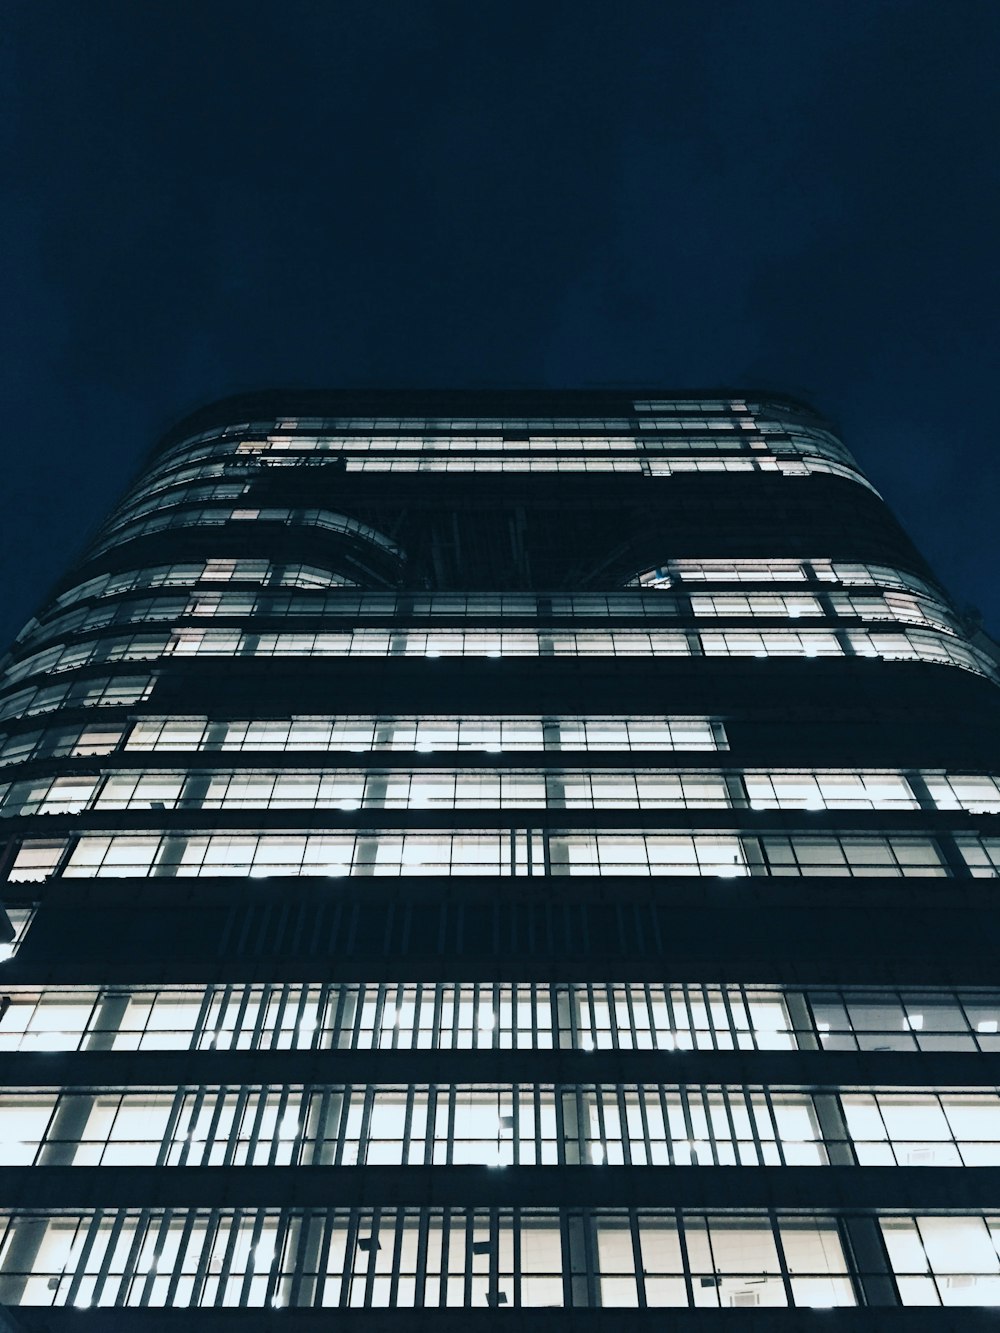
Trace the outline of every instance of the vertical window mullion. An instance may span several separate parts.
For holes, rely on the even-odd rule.
[[[733,1049],[739,1049],[738,1040],[739,1029],[732,1008],[729,986],[723,984],[719,986],[721,1002],[725,1012]],[[715,1026],[713,1021],[713,1031]]]
[[[653,1153],[652,1136],[649,1123],[647,1105],[647,1096],[653,1091],[645,1084],[636,1084],[635,1091],[644,1148],[646,1166],[652,1165]],[[631,1164],[631,1142],[629,1148],[628,1164]],[[631,1139],[630,1132],[626,1136]]]
[[[260,1137],[260,1127],[267,1103],[277,1094],[278,1100],[275,1118],[275,1126],[267,1156],[267,1166],[273,1166],[277,1164],[275,1160],[282,1138],[282,1127],[285,1115],[287,1115],[291,1089],[287,1085],[280,1085],[276,1093],[272,1088],[262,1089],[260,1104],[253,1131],[253,1140],[247,1164],[254,1162]],[[301,1103],[304,1099],[300,1095],[300,1116],[301,1114]],[[295,1156],[295,1146],[293,1142],[292,1155]],[[296,1140],[300,1137],[297,1131]]]
[[[87,1262],[99,1235],[104,1213],[99,1207],[92,1214],[85,1239],[76,1263],[67,1293],[65,1304],[72,1307],[76,1302],[80,1287],[84,1279]]]
[[[245,1026],[247,1009],[251,1002],[252,993],[256,988],[250,985],[245,985],[239,989],[239,1000],[233,1030],[232,1040],[230,1049],[239,1049],[241,1035]],[[227,987],[227,992],[231,993],[231,988]],[[223,1015],[220,1011],[220,1020]]]
[[[428,1236],[432,1215],[428,1208],[416,1209],[417,1227],[417,1248],[415,1266],[415,1293],[414,1304],[415,1308],[423,1308],[425,1304],[427,1268]],[[427,1141],[432,1141],[434,1134],[430,1134]]]
[[[739,1137],[732,1108],[732,1098],[737,1097],[741,1102],[749,1124],[749,1131],[757,1165],[765,1165],[764,1150],[755,1113],[755,1097],[759,1096],[759,1090],[740,1085],[734,1088],[727,1086],[719,1088],[726,1112],[736,1164],[743,1165]],[[771,1116],[771,1129],[777,1129]],[[770,1114],[770,1104],[768,1108]]]
[[[326,1210],[323,1216],[323,1230],[317,1262],[317,1276],[313,1307],[324,1306],[324,1290],[328,1274],[331,1247],[339,1210],[331,1207]],[[337,1278],[338,1297],[337,1302],[339,1308],[347,1307],[354,1263],[353,1259],[357,1233],[357,1209],[349,1209],[347,1213],[347,1219],[344,1256],[341,1262],[341,1271]]]
[[[253,1214],[250,1246],[240,1291],[239,1306],[242,1310],[248,1307],[254,1279],[254,1257],[263,1229],[267,1214],[265,1208],[257,1208]]]
[[[767,1216],[771,1228],[780,1268],[781,1277],[785,1293],[786,1304],[789,1308],[793,1308],[795,1304],[791,1280],[782,1241],[780,1229],[774,1210],[769,1210]]]
[[[160,1166],[166,1165],[169,1154],[174,1145],[178,1128],[182,1118],[182,1114],[189,1095],[187,1089],[178,1088],[175,1092],[167,1122],[156,1158],[155,1165]]]
[[[220,1217],[220,1224],[228,1220],[229,1234],[221,1263],[215,1302],[216,1307],[224,1306],[229,1303],[225,1300],[231,1276],[231,1270],[240,1232],[244,1208],[236,1208],[229,1210],[222,1210]]]
[[[91,1305],[101,1305],[105,1283],[106,1284],[119,1237],[123,1228],[128,1214],[126,1209],[120,1208],[110,1215],[113,1217],[107,1244],[91,1297]],[[97,1221],[99,1222],[104,1213],[98,1210]]]
[[[210,1274],[211,1255],[215,1247],[220,1219],[220,1209],[214,1208],[207,1211],[205,1225],[205,1237],[192,1285],[192,1293],[189,1305],[193,1307],[201,1307]]]
[[[758,1094],[763,1100],[767,1108],[769,1118],[774,1134],[774,1139],[779,1157],[779,1163],[783,1166],[787,1165],[785,1154],[785,1147],[778,1118],[775,1112],[772,1096],[772,1089],[768,1086],[764,1086],[759,1089]],[[756,1122],[756,1118],[751,1117],[751,1123],[755,1137],[759,1138]],[[744,1096],[748,1094],[748,1089],[744,1089]]]
[[[631,1151],[630,1132],[628,1120],[628,1108],[625,1088],[622,1084],[611,1085],[618,1107],[620,1140],[624,1163],[628,1167],[633,1166]],[[605,1160],[607,1163],[608,1155],[607,1148],[605,1148]]]
[[[270,1040],[267,1044],[267,1049],[278,1049],[283,1028],[283,1021],[290,997],[291,986],[286,983],[280,987],[278,1000],[271,1027]],[[293,1022],[291,1046],[295,1046],[295,1035],[298,1029],[298,1024]],[[263,1035],[263,1024],[257,1025],[262,1037]],[[261,1041],[256,1039],[255,1049],[259,1048]]]
[[[334,1151],[334,1165],[339,1166],[343,1164],[351,1102],[354,1091],[352,1085],[345,1085],[341,1090],[341,1096]]]
[[[699,1159],[689,1098],[690,1089],[685,1086],[677,1086],[677,1093],[684,1123],[685,1131],[690,1148],[690,1159],[693,1164],[697,1164]]]
[[[284,1274],[284,1253],[291,1222],[291,1215],[288,1209],[284,1208],[276,1214],[270,1209],[267,1215],[275,1218],[274,1254],[266,1284],[263,1301],[264,1308],[272,1308],[281,1304],[278,1292]]]
[[[204,988],[198,1014],[195,1020],[192,1030],[188,1047],[189,1051],[200,1049],[201,1039],[205,1032],[211,1010],[214,997],[216,993],[216,987],[209,985]],[[217,1039],[217,1035],[210,1044],[214,1046]]]
[[[406,1088],[404,1120],[401,1149],[401,1165],[409,1165],[412,1135],[414,1100],[416,1093],[415,1087],[411,1084]],[[394,1264],[393,1293],[396,1289],[396,1280],[398,1276],[398,1266]],[[393,1299],[390,1304],[395,1304]],[[403,1228],[400,1228],[400,1236]]]
[[[376,1088],[370,1084],[364,1087],[362,1107],[362,1116],[359,1137],[358,1165],[365,1165],[370,1144],[371,1132],[371,1122],[376,1092]]]
[[[234,1159],[239,1149],[242,1135],[242,1125],[248,1101],[251,1094],[249,1089],[244,1086],[238,1089],[236,1093],[236,1101],[230,1137],[226,1145],[222,1165],[229,1167],[234,1166]],[[220,1094],[224,1090],[220,1089]]]
[[[181,1279],[184,1265],[198,1212],[193,1208],[188,1208],[183,1211],[183,1224],[178,1243],[176,1260],[171,1271],[167,1290],[164,1300],[165,1307],[169,1308],[175,1305],[177,1288]],[[174,1215],[176,1220],[176,1209]]]
[[[656,1086],[656,1092],[659,1099],[662,1121],[664,1128],[664,1139],[668,1161],[668,1165],[673,1166],[677,1164],[669,1113],[669,1103],[667,1095],[667,1087],[661,1083]]]
[[[638,1222],[638,1215],[635,1208],[629,1208],[627,1212],[632,1248],[632,1260],[633,1276],[639,1309],[646,1309],[647,1305],[644,1278],[644,1268]]]
[[[138,1210],[135,1234],[124,1264],[119,1288],[115,1301],[115,1306],[120,1307],[128,1305],[137,1262],[145,1240],[150,1213],[149,1209]]]
[[[668,1210],[673,1212],[677,1235],[687,1299],[687,1308],[694,1308],[695,1304],[691,1263],[687,1243],[685,1224],[685,1216],[681,1209]]]
[[[393,1213],[395,1224],[393,1236],[393,1253],[389,1279],[389,1295],[387,1304],[389,1308],[396,1308],[398,1299],[398,1292],[402,1263],[402,1254],[406,1231],[406,1211],[402,1208],[396,1208]],[[412,1087],[409,1091],[408,1103],[412,1096]],[[406,1158],[404,1154],[404,1163]]]
[[[228,1092],[227,1086],[221,1086],[214,1091],[215,1104],[201,1153],[202,1159],[197,1165],[210,1165],[219,1124]],[[191,1120],[190,1141],[183,1144],[180,1164],[188,1166],[194,1142],[193,1135],[203,1106],[209,1094],[207,1088],[199,1087],[193,1091],[193,1103]]]
[[[319,985],[317,993],[317,1021],[314,1036],[314,1044],[317,1049],[331,1049],[335,1042],[335,1027],[330,1027],[331,1000],[337,987],[328,982],[324,982]]]
[[[632,990],[632,986],[627,984],[624,987],[625,1002],[627,1011],[630,1030],[630,1049],[634,1050],[638,1049],[637,1038],[637,1032],[638,1030],[636,1025]],[[617,1004],[616,1007],[616,1022],[615,1026],[617,1032]]]
[[[448,1110],[447,1119],[447,1131],[446,1164],[450,1166],[454,1164],[455,1120],[457,1087],[452,1083],[448,1088],[446,1093]],[[441,1089],[437,1089],[440,1098]]]

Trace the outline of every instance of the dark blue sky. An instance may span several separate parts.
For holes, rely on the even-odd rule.
[[[960,602],[979,606],[994,634],[1000,630],[996,569],[998,481],[993,392],[998,360],[1000,197],[1000,5],[994,0],[531,0],[273,0],[86,0],[6,0],[0,51],[5,200],[0,222],[5,446],[0,533],[0,638],[9,639],[99,520],[159,432],[200,403],[239,390],[272,386],[721,385],[772,387],[803,395],[829,414]]]

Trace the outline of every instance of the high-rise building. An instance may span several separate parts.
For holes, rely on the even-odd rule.
[[[4,661],[0,692],[0,868],[12,936],[0,974],[0,1328],[238,1328],[303,1327],[385,1328],[692,1329],[730,1327],[838,1329],[991,1327],[1000,1294],[999,666],[988,639],[968,627],[832,429],[803,404],[769,394],[359,393],[253,395],[208,407],[174,429]]]

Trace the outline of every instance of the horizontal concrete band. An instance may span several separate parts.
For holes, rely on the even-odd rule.
[[[749,1051],[663,1052],[659,1051],[443,1050],[254,1050],[232,1051],[207,1049],[199,1051],[143,1051],[19,1052],[0,1056],[0,1088],[55,1087],[99,1089],[135,1086],[167,1089],[182,1085],[415,1084],[453,1083],[585,1085],[619,1083],[758,1086],[836,1090],[840,1088],[1000,1088],[1000,1053],[951,1052]]]
[[[52,1167],[0,1168],[0,1206],[19,1211],[86,1208],[229,1207],[368,1207],[686,1208],[736,1211],[773,1208],[860,1213],[885,1210],[971,1212],[1000,1207],[1000,1168],[854,1167],[615,1167],[257,1167]]]
[[[93,1309],[19,1307],[16,1311],[0,1310],[0,1333],[62,1333],[62,1329],[91,1333],[146,1333],[150,1330],[237,1330],[241,1333],[270,1333],[285,1328],[311,1333],[348,1329],[363,1333],[467,1333],[491,1333],[498,1328],[507,1333],[547,1333],[551,1330],[579,1333],[632,1333],[636,1327],[672,1333],[733,1333],[734,1325],[758,1333],[888,1333],[995,1333],[1000,1327],[1000,1311],[974,1307],[946,1308],[741,1309],[737,1314],[728,1309],[562,1309],[558,1308],[446,1309],[246,1309],[181,1308]]]

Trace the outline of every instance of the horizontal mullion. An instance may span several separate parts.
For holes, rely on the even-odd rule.
[[[504,751],[467,748],[457,750],[384,747],[361,750],[334,748],[317,750],[254,748],[249,744],[245,748],[159,749],[120,748],[101,755],[40,757],[0,767],[0,783],[8,772],[18,780],[39,775],[85,774],[92,775],[146,770],[191,771],[237,769],[315,770],[334,771],[358,769],[391,773],[410,770],[479,770],[502,771],[563,770],[575,772],[592,769],[636,770],[663,769],[729,774],[776,772],[885,772],[900,769],[898,764],[871,764],[864,766],[774,765],[768,768],[734,769],[731,750],[573,749],[509,749]],[[91,713],[81,719],[83,724],[99,722]],[[133,715],[123,721],[142,721]]]
[[[966,812],[862,810],[795,811],[721,807],[658,808],[620,807],[574,808],[516,807],[404,808],[368,807],[347,811],[335,808],[279,809],[248,806],[242,809],[90,810],[71,815],[52,814],[19,816],[2,821],[0,830],[19,835],[156,831],[179,835],[213,829],[251,831],[281,830],[382,832],[396,829],[416,832],[453,829],[457,831],[543,829],[601,833],[607,831],[668,831],[741,834],[768,833],[940,833],[981,829],[993,833],[1000,824],[1000,815],[974,815]]]
[[[779,629],[893,627],[893,633],[912,628],[955,637],[954,632],[941,626],[884,618],[865,618],[859,615],[741,616],[732,615],[696,616],[689,613],[651,615],[641,611],[631,616],[616,610],[605,615],[555,616],[549,613],[485,616],[477,613],[414,617],[386,613],[381,615],[322,613],[269,614],[253,612],[224,615],[189,615],[120,621],[51,637],[67,646],[117,637],[128,631],[152,634],[180,629],[243,629],[248,633],[281,632],[294,622],[294,633],[326,632],[347,634],[359,630],[373,630],[404,636],[408,633],[528,632],[547,633],[637,631],[648,629],[765,631]],[[13,663],[43,649],[49,636],[35,637],[21,645]]]

